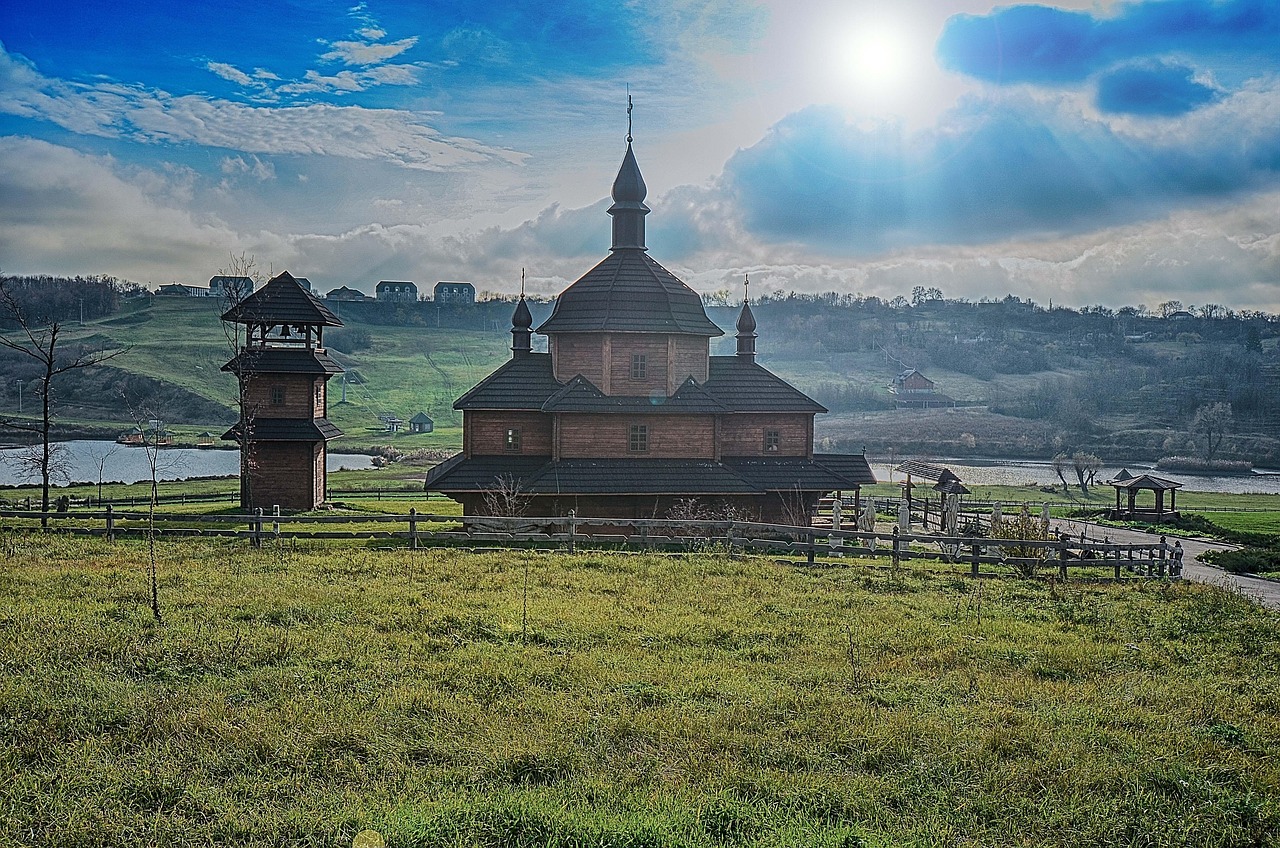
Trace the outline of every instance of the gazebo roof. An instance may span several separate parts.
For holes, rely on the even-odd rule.
[[[1117,489],[1134,490],[1153,490],[1158,491],[1175,490],[1181,488],[1183,483],[1145,474],[1127,479],[1116,479],[1108,483]]]

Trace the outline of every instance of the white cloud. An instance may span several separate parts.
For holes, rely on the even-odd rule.
[[[162,90],[104,82],[82,84],[44,77],[24,58],[0,49],[0,112],[48,121],[76,133],[158,144],[193,144],[248,153],[315,155],[390,162],[407,168],[427,170],[455,170],[490,163],[520,164],[526,159],[524,154],[483,144],[473,139],[445,136],[423,122],[421,114],[399,110],[317,104],[290,106],[252,106],[199,95],[174,96]]]
[[[222,78],[243,86],[255,85],[255,80],[247,74],[231,65],[226,63],[209,61],[206,66],[207,69]]]
[[[414,46],[419,39],[414,36],[396,42],[384,43],[348,41],[330,42],[331,51],[322,55],[320,59],[328,61],[341,61],[347,65],[363,65],[379,64],[397,56]],[[378,39],[385,34],[379,31]],[[372,31],[365,29],[364,34]]]
[[[249,156],[247,160],[242,156],[223,158],[220,163],[220,170],[226,175],[247,174],[260,181],[274,180],[276,175],[274,166],[271,162],[263,160],[256,156]]]

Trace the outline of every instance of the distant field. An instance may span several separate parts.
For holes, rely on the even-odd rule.
[[[1276,845],[1280,813],[1280,619],[1216,588],[1184,584],[1100,586],[1013,581],[978,582],[850,567],[808,570],[708,555],[681,557],[380,552],[357,548],[266,548],[192,541],[159,545],[161,627],[146,610],[143,546],[8,535],[0,571],[0,843],[31,846],[236,845],[346,846],[360,829],[377,829],[391,846],[889,846]]]

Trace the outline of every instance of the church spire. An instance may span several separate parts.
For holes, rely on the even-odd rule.
[[[612,218],[612,249],[634,248],[646,250],[644,217],[651,210],[643,203],[648,193],[632,149],[631,120],[632,102],[628,94],[628,123],[627,146],[623,161],[612,188],[613,204],[607,212]]]
[[[521,288],[520,297],[513,315],[511,332],[513,337],[512,351],[515,358],[531,353],[532,316],[525,300],[524,289],[524,269],[522,269]]]
[[[741,310],[736,324],[737,334],[737,356],[754,361],[756,354],[756,342],[757,336],[756,329],[757,325],[749,305],[749,274],[744,281],[744,297]]]

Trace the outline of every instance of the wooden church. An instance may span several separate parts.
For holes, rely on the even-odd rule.
[[[244,340],[235,357],[221,368],[235,375],[240,387],[240,420],[222,438],[236,441],[241,447],[240,489],[242,509],[279,507],[292,511],[312,510],[324,502],[327,482],[326,442],[343,433],[327,420],[327,381],[344,370],[323,348],[323,328],[343,325],[340,319],[286,271],[230,308],[221,320],[244,325]]]
[[[724,334],[707,316],[699,295],[648,255],[645,243],[646,188],[628,137],[624,159],[612,189],[612,248],[607,257],[559,295],[551,317],[535,330],[548,338],[548,353],[532,352],[532,316],[522,296],[514,312],[512,358],[454,403],[463,413],[463,451],[431,470],[424,486],[459,501],[469,516],[491,511],[495,492],[519,491],[526,515],[555,516],[574,510],[583,517],[663,518],[680,502],[693,499],[710,509],[732,508],[737,515],[773,523],[811,514],[819,497],[834,491],[854,491],[875,480],[863,455],[814,454],[814,417],[828,410],[756,362],[756,323],[745,297],[737,324],[737,355],[709,356],[710,339]]]

